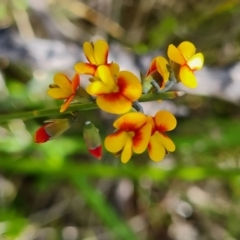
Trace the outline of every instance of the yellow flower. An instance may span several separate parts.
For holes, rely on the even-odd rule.
[[[102,65],[98,67],[98,73],[99,77],[94,77],[91,82],[85,90],[91,95],[96,96],[96,102],[99,107],[100,108],[105,111],[114,114],[123,114],[131,110],[132,104],[135,101],[139,99],[142,93],[142,87],[140,82],[138,78],[132,73],[128,71],[120,71],[114,77],[107,66]]]
[[[119,67],[118,64],[114,63],[108,63],[108,57],[109,47],[106,41],[102,40],[99,40],[94,43],[86,42],[83,45],[83,50],[86,57],[88,61],[88,63],[82,62],[75,64],[74,69],[80,74],[84,74],[96,76],[98,75],[97,70],[99,66],[104,65],[108,67],[113,74],[119,71]]]
[[[194,45],[190,42],[186,41],[184,41],[177,47],[176,48],[173,44],[169,45],[168,50],[168,56],[169,58],[172,62],[172,66],[174,70],[177,80],[182,82],[185,86],[192,88],[195,88],[197,85],[197,81],[195,76],[193,72],[202,68],[204,61],[204,57],[202,53],[196,53],[196,49]]]
[[[151,92],[156,92],[156,91],[164,88],[165,87],[165,83],[169,80],[169,76],[170,74],[167,67],[168,63],[168,61],[163,57],[159,56],[153,59],[147,72],[146,75],[142,80],[143,93],[145,94]],[[153,81],[155,81],[157,85],[157,89],[152,85]]]
[[[74,98],[76,94],[78,88],[80,84],[80,79],[78,74],[75,74],[71,82],[66,75],[62,73],[59,73],[54,76],[54,80],[55,84],[51,86],[49,90],[47,92],[49,96],[55,99],[65,99],[65,101],[63,105],[61,107],[60,112],[64,112],[68,107],[71,102]]]
[[[117,129],[114,133],[106,137],[105,142],[105,146],[108,151],[113,153],[117,155],[121,155],[121,161],[126,164],[131,158],[133,152],[139,154],[145,151],[149,142],[150,134],[151,136],[152,125],[151,121],[149,121],[148,117],[141,113],[137,112],[132,112],[124,115],[117,119],[112,125]]]
[[[173,142],[165,133],[166,131],[170,131],[174,129],[176,126],[176,119],[170,112],[166,111],[158,111],[155,116],[155,117],[152,118],[154,123],[152,130],[152,132],[148,146],[148,151],[150,158],[154,161],[161,161],[164,157],[166,153],[167,152],[171,152],[175,151],[175,146]]]
[[[159,84],[160,88],[163,88],[165,84],[169,79],[169,76],[170,74],[167,68],[168,62],[164,57],[160,56],[154,58],[151,63],[149,68],[146,74],[146,77],[151,76],[152,76],[155,81]]]

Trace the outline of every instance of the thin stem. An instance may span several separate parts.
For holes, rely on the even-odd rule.
[[[44,117],[56,115],[60,115],[59,108],[60,107],[54,107],[56,108],[46,109],[36,110],[32,111],[15,113],[11,114],[0,114],[0,123],[2,123],[12,119],[19,119],[26,120],[40,117]],[[83,111],[95,109],[98,109],[98,106],[94,103],[90,102],[88,103],[75,103],[71,104],[67,110],[63,113],[61,114],[68,114],[77,111]]]
[[[133,102],[132,106],[139,112],[143,113],[143,107],[140,105],[138,101],[134,101],[136,102]]]
[[[176,83],[175,81],[168,81],[166,86],[161,90],[161,89],[157,92],[161,93],[166,92],[172,88]]]
[[[158,91],[156,92],[160,92],[161,90],[158,84],[155,80],[153,80],[150,82],[153,87]]]
[[[45,109],[37,110],[26,112],[13,113],[9,114],[0,114],[0,123],[4,123],[10,120],[15,119],[21,119],[25,121],[25,120],[32,119],[40,117],[48,117],[56,115],[68,114],[77,111],[84,111],[96,109],[100,108],[93,102],[87,102],[89,103],[75,103],[71,104],[67,110],[63,113],[59,113],[59,107],[49,109]],[[184,95],[184,92],[178,91],[169,91],[171,92],[153,93],[143,94],[139,100],[139,102],[146,102],[160,100],[173,99],[180,96]]]

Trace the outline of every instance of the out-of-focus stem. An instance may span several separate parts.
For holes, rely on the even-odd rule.
[[[9,114],[0,114],[0,123],[3,123],[13,119],[19,119],[26,120],[41,117],[48,117],[56,115],[60,115],[59,108],[60,107],[55,108],[38,110],[26,112],[13,113]],[[173,99],[177,97],[183,96],[185,93],[182,91],[169,91],[171,92],[155,93],[143,94],[139,100],[139,102],[146,102],[160,100]],[[67,110],[63,113],[60,114],[68,114],[72,112],[79,111],[85,111],[89,110],[98,109],[98,107],[95,103],[91,102],[87,102],[89,103],[75,103],[71,104]]]

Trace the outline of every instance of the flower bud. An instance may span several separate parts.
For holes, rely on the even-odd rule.
[[[70,120],[68,119],[53,119],[45,121],[46,124],[39,128],[34,135],[34,142],[37,143],[43,143],[48,141],[56,137],[61,135],[64,132],[70,128]]]
[[[101,138],[99,132],[99,131],[90,121],[86,121],[85,124],[83,132],[83,137],[86,144],[88,150],[90,154],[91,154],[95,157],[99,159],[101,159],[102,153]]]

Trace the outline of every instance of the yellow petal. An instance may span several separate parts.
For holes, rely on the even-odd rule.
[[[49,90],[48,88],[47,94],[51,97],[55,99],[64,99],[68,98],[71,94],[71,91],[69,94],[69,92],[59,88],[50,88]]]
[[[117,77],[117,84],[119,88],[119,92],[120,92],[128,99],[133,102],[139,99],[142,94],[142,86],[138,78],[132,73],[128,71],[120,71]]]
[[[119,73],[120,68],[118,64],[116,63],[112,63],[107,65],[109,69],[110,70],[112,75],[114,76],[117,75],[118,71]]]
[[[104,84],[111,86],[116,86],[116,82],[115,82],[111,73],[108,67],[104,65],[100,65],[102,66],[99,66],[97,70],[98,76]]]
[[[98,40],[94,45],[94,54],[97,66],[98,65],[106,64],[107,62],[109,48],[107,42],[103,40]]]
[[[100,108],[105,111],[109,113],[116,114],[123,114],[131,110],[132,104],[132,102],[125,98],[125,97],[118,93],[109,93],[111,94],[107,94],[98,96],[96,102],[99,107]]]
[[[83,50],[86,57],[89,62],[90,63],[96,65],[97,63],[95,59],[93,46],[92,43],[88,42],[85,42],[83,45]]]
[[[74,97],[74,95],[71,95],[64,103],[61,107],[60,110],[61,113],[65,111],[66,110],[73,99]]]
[[[148,147],[148,152],[149,156],[152,160],[158,162],[156,161],[160,161],[164,158],[166,151],[163,145],[156,136],[155,134],[151,136],[150,141]]]
[[[122,131],[120,130],[106,137],[104,143],[105,147],[109,152],[116,153],[122,150],[127,141],[128,135],[125,131]]]
[[[176,149],[175,145],[171,139],[167,136],[158,132],[155,132],[155,135],[159,141],[160,142],[161,142],[168,152],[172,152],[175,151],[175,147]]]
[[[168,81],[170,73],[169,72],[167,67],[168,63],[168,61],[163,57],[160,56],[156,58],[156,64],[157,70],[161,75],[163,78],[164,82]]]
[[[167,111],[163,110],[157,112],[154,118],[155,122],[155,126],[157,130],[157,131],[162,132],[173,130],[176,126],[177,122],[175,117],[174,116],[174,115]]]
[[[54,78],[54,82],[62,89],[69,92],[70,93],[72,93],[72,84],[71,82],[66,75],[61,73],[56,73],[58,74],[55,74]]]
[[[122,116],[116,120],[113,124],[114,127],[118,129],[123,129],[126,131],[135,131],[137,130],[146,123],[147,119],[147,117],[143,114],[139,112],[131,112]]]
[[[167,54],[170,60],[172,60],[172,61],[177,63],[181,65],[184,65],[186,62],[184,58],[180,52],[178,48],[177,48],[172,44],[170,44],[168,48]]]
[[[189,60],[187,63],[187,64],[190,68],[192,71],[199,70],[202,68],[204,61],[204,57],[202,53],[198,53],[196,54],[190,59]]]
[[[145,151],[147,147],[149,142],[152,129],[152,124],[149,120],[145,125],[142,126],[139,130],[135,132],[135,134],[133,138],[133,151],[136,153],[141,153]]]
[[[132,139],[129,137],[128,137],[122,152],[121,155],[121,159],[122,163],[127,163],[130,159],[132,155]]]
[[[94,65],[86,63],[80,62],[76,64],[75,64],[74,68],[77,73],[81,74],[94,75],[96,71],[97,67]]]
[[[187,62],[194,54],[195,54],[196,50],[195,46],[190,42],[186,41],[185,41],[181,43],[178,47],[179,50]]]
[[[179,77],[182,83],[186,86],[190,88],[194,88],[197,87],[198,84],[195,76],[191,69],[188,66],[184,66],[180,68],[180,70]]]
[[[95,95],[107,94],[111,93],[113,91],[113,87],[108,85],[106,85],[101,81],[95,81],[91,83],[87,86],[86,90],[88,94],[93,95],[97,96]]]

